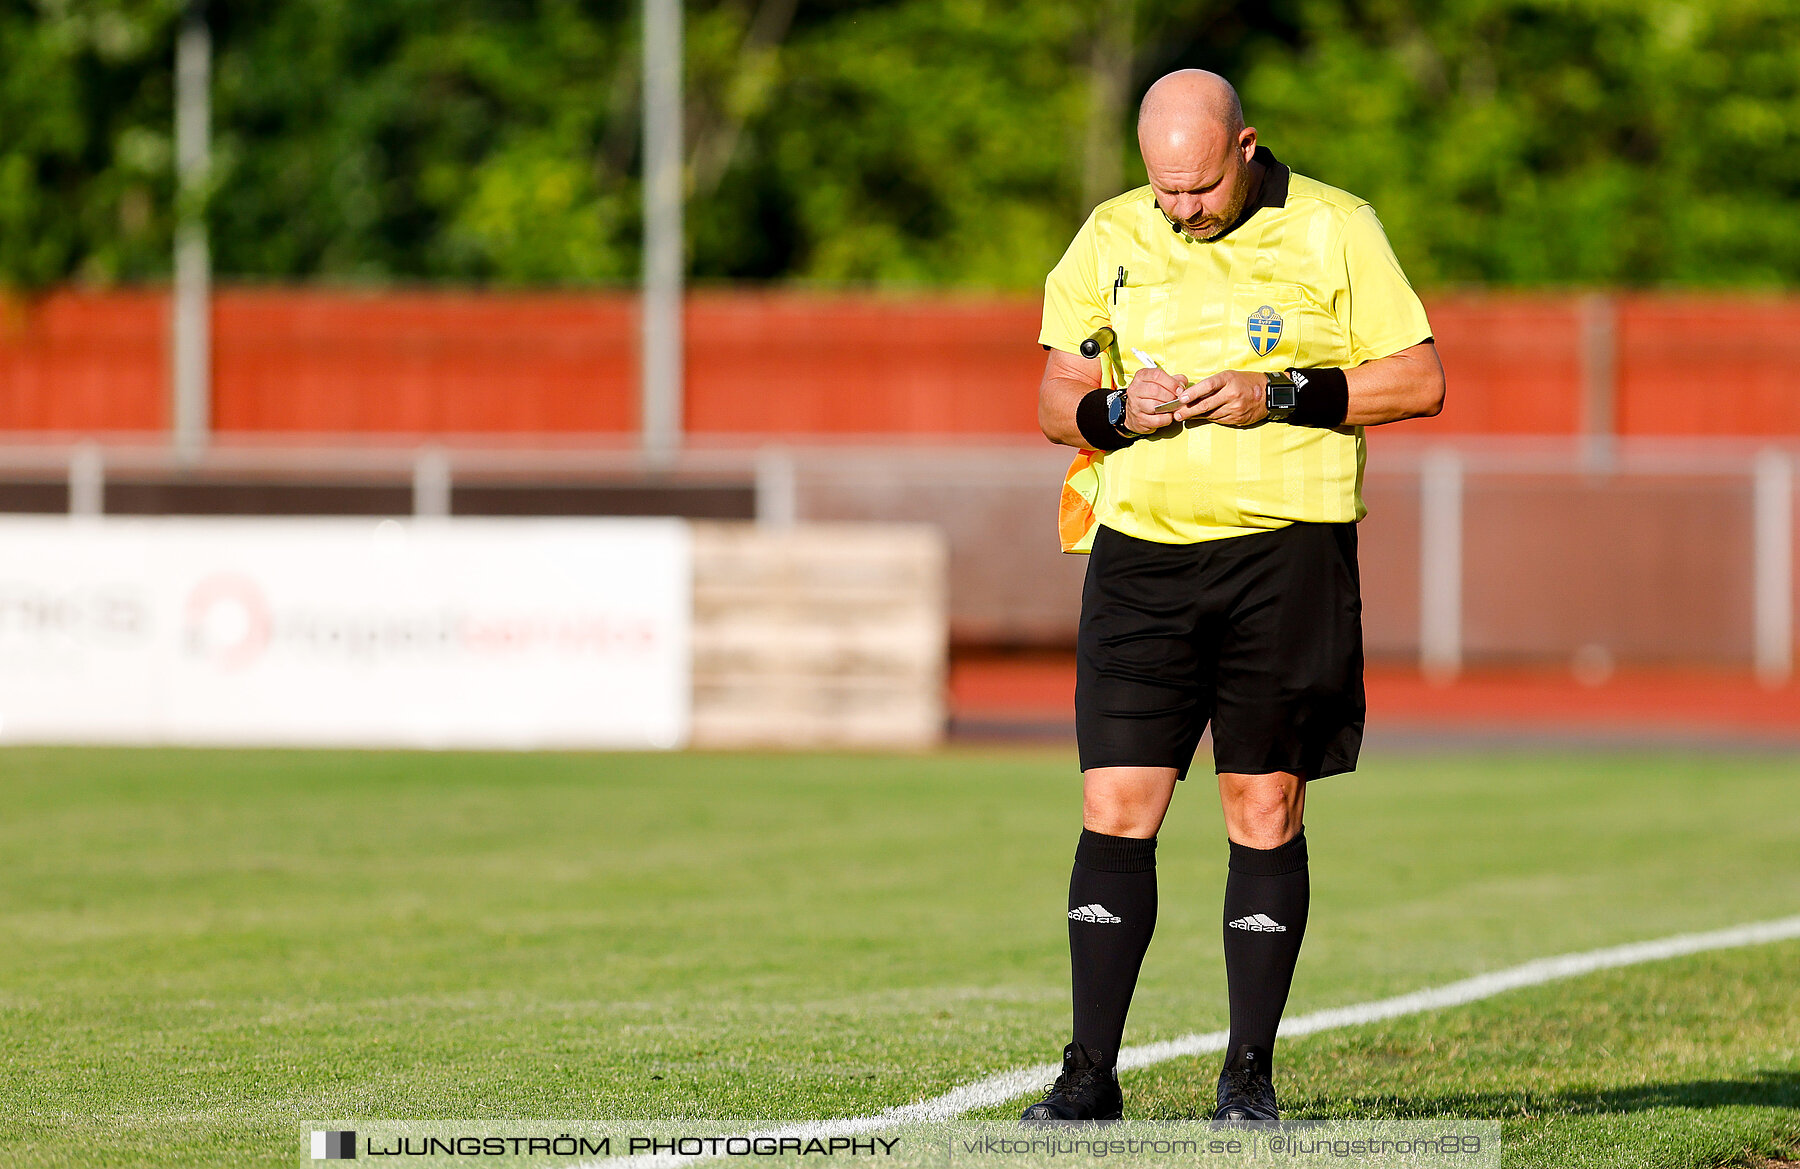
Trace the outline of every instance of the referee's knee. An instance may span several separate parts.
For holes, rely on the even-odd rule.
[[[1084,777],[1083,826],[1090,831],[1106,835],[1148,839],[1157,834],[1171,798],[1177,774],[1174,768],[1143,767],[1091,768]]]
[[[1220,779],[1221,802],[1229,838],[1238,844],[1260,849],[1274,848],[1286,843],[1300,832],[1302,824],[1304,781],[1287,773],[1254,776],[1222,773]]]

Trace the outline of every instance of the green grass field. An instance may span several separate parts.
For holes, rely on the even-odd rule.
[[[930,756],[532,755],[10,749],[0,753],[0,1163],[9,1166],[291,1166],[301,1120],[324,1118],[843,1117],[925,1097],[997,1070],[1053,1059],[1067,1035],[1064,890],[1080,805],[1072,751],[955,751]],[[1800,913],[1800,761],[1782,756],[1393,755],[1315,787],[1308,805],[1315,903],[1290,1013],[1364,1001],[1560,953]],[[1291,1116],[1464,1115],[1502,1120],[1508,1166],[1744,1166],[1800,1149],[1800,941],[1610,971],[1417,1017],[1297,1039],[1278,1050],[1278,1082]],[[1161,915],[1126,1041],[1143,1042],[1225,1025],[1218,914],[1226,854],[1213,789],[1203,778],[1180,791],[1160,848]],[[1211,1057],[1166,1063],[1127,1076],[1127,1109],[1144,1117],[1201,1116],[1217,1069]]]

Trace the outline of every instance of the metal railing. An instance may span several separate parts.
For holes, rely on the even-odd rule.
[[[1039,443],[849,441],[837,443],[811,441],[686,447],[672,460],[632,446],[503,447],[213,444],[198,462],[183,459],[162,444],[104,446],[88,441],[0,445],[0,478],[66,481],[71,516],[102,515],[109,476],[241,477],[315,482],[374,481],[411,484],[412,513],[419,517],[449,517],[457,484],[508,482],[609,483],[726,483],[753,487],[757,521],[782,526],[823,518],[896,519],[938,522],[949,532],[954,556],[1008,555],[1068,577],[1042,549],[1067,451]],[[1749,583],[1752,665],[1764,682],[1781,685],[1794,677],[1795,464],[1800,444],[1733,440],[1618,440],[1599,451],[1586,439],[1485,439],[1423,445],[1377,432],[1370,458],[1370,478],[1392,488],[1396,477],[1414,479],[1418,501],[1417,650],[1420,667],[1436,678],[1454,677],[1466,661],[1467,511],[1471,480],[1571,476],[1590,486],[1684,477],[1742,482],[1748,493],[1750,544],[1741,571]],[[993,552],[991,536],[959,529],[963,506],[976,503],[1019,513],[1005,520],[1025,534],[1016,547]],[[847,516],[842,498],[852,487],[862,492],[862,511]],[[1072,600],[1060,595],[1042,604],[1058,621]],[[919,501],[934,490],[945,502]],[[901,501],[887,516],[882,500]],[[1034,570],[1020,573],[1027,590]]]

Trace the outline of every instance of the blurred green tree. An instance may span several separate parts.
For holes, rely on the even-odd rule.
[[[1800,0],[1277,0],[1256,7],[1197,0],[688,0],[687,25],[690,269],[699,280],[1034,290],[1091,203],[1141,179],[1130,130],[1136,97],[1155,75],[1186,64],[1214,68],[1236,79],[1265,141],[1299,170],[1372,199],[1420,285],[1800,286]],[[621,0],[215,0],[215,170],[209,214],[217,269],[225,279],[580,285],[629,283],[637,271],[638,4]],[[171,228],[171,56],[180,0],[0,0],[0,284],[155,280],[166,276]]]
[[[214,4],[218,58],[216,96],[220,174],[211,214],[218,267],[226,274],[259,278],[322,277],[337,280],[440,280],[527,284],[626,281],[635,268],[634,201],[625,172],[631,158],[609,138],[631,140],[618,126],[632,115],[620,83],[635,46],[617,13],[568,0],[384,0],[376,4],[345,0]]]
[[[107,3],[0,1],[0,284],[39,286],[70,278],[105,283],[168,271],[173,184],[172,77],[176,7],[172,0],[113,0]]]
[[[1301,170],[1373,201],[1409,273],[1418,283],[1532,286],[1564,284],[1793,286],[1800,282],[1800,7],[1790,0],[1457,0],[1451,4],[1418,0],[1303,0],[1296,47],[1259,46],[1242,77],[1246,105],[1270,142]]]

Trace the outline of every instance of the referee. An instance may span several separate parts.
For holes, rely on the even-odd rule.
[[[1083,593],[1075,702],[1085,804],[1068,897],[1074,1020],[1059,1079],[1022,1117],[1028,1126],[1122,1117],[1116,1062],[1130,1000],[1156,917],[1155,840],[1177,782],[1185,776],[1209,720],[1229,849],[1223,932],[1231,1033],[1213,1120],[1277,1121],[1270,1059],[1308,916],[1309,874],[1302,818],[1307,782],[1354,769],[1365,713],[1355,524],[1362,516],[1363,427],[1439,413],[1445,382],[1425,315],[1367,202],[1291,171],[1258,143],[1231,85],[1211,72],[1184,70],[1160,78],[1143,97],[1137,135],[1150,183],[1097,206],[1047,279],[1041,343],[1050,352],[1039,395],[1039,425],[1052,441],[1080,449],[1063,504],[1065,548],[1092,552]]]

